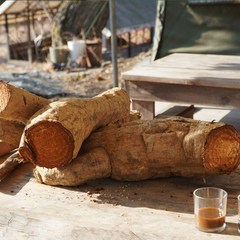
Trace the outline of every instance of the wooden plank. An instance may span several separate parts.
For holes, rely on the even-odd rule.
[[[151,63],[151,67],[156,67],[175,68],[188,69],[189,71],[192,70],[206,70],[211,71],[213,70],[221,72],[225,70],[230,70],[229,65],[233,66],[231,68],[232,70],[236,70],[238,71],[240,64],[240,63],[228,62],[220,62],[222,61],[216,62],[212,61],[208,63],[206,63],[206,61],[202,59],[199,60],[199,61],[192,59],[185,59],[187,60],[181,59],[178,61],[179,60],[168,61],[161,61],[161,62],[157,60],[157,61]],[[150,65],[146,65],[144,66],[148,66]]]
[[[129,71],[122,73],[122,77],[126,80],[158,82],[175,84],[207,86],[221,88],[235,88],[240,89],[240,80],[239,82],[240,74],[240,57],[238,56],[205,55],[201,54],[173,54],[155,61],[147,65],[135,68]]]
[[[221,88],[217,89],[213,87],[191,86],[180,85],[172,84],[165,84],[148,82],[130,81],[126,81],[126,84],[130,97],[135,100],[142,101],[165,101],[182,103],[206,105],[218,106],[223,107],[240,108],[240,91],[236,89],[227,89]]]
[[[240,89],[240,72],[236,71],[229,70],[221,71],[212,70],[210,71],[206,70],[196,71],[186,69],[174,68],[175,69],[162,67],[142,66],[144,67],[134,69],[126,72],[122,74],[123,79],[127,81],[132,81],[160,83],[164,83],[175,84],[201,86],[221,88],[231,88]]]
[[[239,239],[239,234],[237,230],[237,196],[239,192],[239,169],[229,175],[206,177],[204,182],[201,177],[188,179],[180,178],[168,178],[135,182],[124,182],[107,179],[92,181],[82,186],[69,188],[48,186],[36,183],[31,171],[32,167],[29,165],[14,172],[12,176],[0,183],[0,239],[29,239],[33,240],[50,239],[98,239],[103,240],[133,239],[150,240],[161,239],[165,240],[182,238],[190,240],[227,239]],[[195,189],[207,185],[223,188],[228,192],[227,223],[227,228],[222,234],[208,234],[201,232],[195,227],[193,211],[193,198],[192,193]]]
[[[175,67],[182,66],[188,67],[193,68],[191,67],[197,68],[200,66],[205,66],[203,67],[210,66],[208,67],[217,66],[221,64],[224,65],[229,68],[230,66],[233,67],[239,65],[239,56],[227,55],[207,54],[199,54],[179,53],[175,53],[159,59],[151,63],[151,65],[155,65],[164,64],[168,63],[170,66],[174,66],[175,63]]]

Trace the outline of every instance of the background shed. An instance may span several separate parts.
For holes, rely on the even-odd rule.
[[[142,0],[116,0],[116,33],[118,37],[118,43],[120,46],[125,44],[128,48],[128,56],[131,56],[131,46],[141,44],[147,43],[151,43],[153,36],[153,32],[155,24],[157,9],[157,0],[148,0],[150,1]],[[110,50],[110,44],[107,43],[107,39],[111,37],[110,25],[109,20],[107,24],[103,31],[103,47]]]
[[[8,59],[14,58],[17,59],[22,59],[27,58],[31,63],[35,55],[35,48],[34,41],[31,39],[35,39],[39,36],[35,28],[35,24],[36,22],[48,20],[50,22],[57,9],[61,5],[62,1],[58,0],[38,1],[23,0],[19,1],[15,0],[8,0],[0,5],[0,23],[5,24],[6,38],[6,43],[8,51]],[[20,41],[18,41],[19,36],[17,36],[21,31],[16,30],[18,27],[21,27],[24,33],[20,37]],[[10,27],[14,27],[15,29],[16,31],[9,31]]]

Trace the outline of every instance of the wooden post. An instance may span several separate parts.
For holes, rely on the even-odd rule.
[[[5,25],[6,39],[7,54],[7,59],[9,62],[10,58],[10,44],[9,35],[8,20],[8,15],[6,14],[4,15],[5,19]]]
[[[131,32],[128,32],[128,58],[132,57],[131,56]]]
[[[31,39],[31,33],[30,24],[31,26],[30,21],[30,13],[29,4],[29,0],[27,2],[27,33],[28,37],[27,35],[28,39],[28,52],[27,50],[28,56],[28,60],[31,64],[33,62],[32,55]]]
[[[150,44],[154,43],[153,42],[154,34],[154,29],[152,26],[150,29]]]
[[[152,120],[155,116],[155,102],[149,101],[144,101],[136,100],[132,99],[132,109],[134,110],[138,110],[140,113],[142,117],[142,119],[147,120]]]

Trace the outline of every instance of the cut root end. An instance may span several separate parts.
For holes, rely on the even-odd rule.
[[[72,159],[74,147],[74,140],[71,133],[58,122],[40,121],[40,122],[27,129],[25,132],[24,146],[19,149],[21,156],[25,159],[32,162],[34,165],[50,168],[62,166],[70,162]]]
[[[240,162],[240,143],[239,136],[235,129],[232,126],[226,125],[212,130],[208,136],[205,146],[204,153],[204,167],[209,170],[218,169],[225,173],[230,172],[237,168]]]

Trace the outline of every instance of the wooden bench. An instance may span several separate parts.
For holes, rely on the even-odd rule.
[[[144,119],[153,119],[155,116],[155,101],[163,101],[179,103],[195,104],[231,108],[240,108],[240,56],[196,54],[187,54],[175,53],[155,61],[147,65],[137,67],[129,71],[122,73],[122,76],[125,81],[126,87],[132,101],[133,109],[139,110],[142,114]]]

